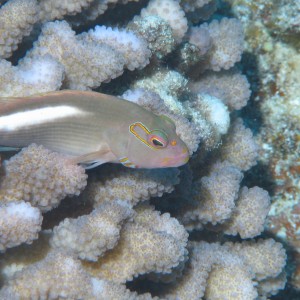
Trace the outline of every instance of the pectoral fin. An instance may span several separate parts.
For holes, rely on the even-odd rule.
[[[86,169],[90,169],[98,166],[107,162],[112,162],[116,160],[116,157],[111,151],[108,147],[104,147],[104,148],[98,151],[90,153],[85,154],[77,157],[71,158],[71,162],[75,164],[81,164]]]

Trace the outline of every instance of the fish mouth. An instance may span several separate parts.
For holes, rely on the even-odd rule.
[[[184,149],[181,154],[173,157],[167,157],[163,160],[162,165],[162,167],[177,167],[181,166],[185,164],[189,161],[190,155],[189,157],[189,153],[187,149]]]

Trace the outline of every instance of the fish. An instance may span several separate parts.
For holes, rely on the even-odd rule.
[[[62,90],[25,97],[14,97],[0,98],[0,145],[5,147],[22,148],[34,143],[45,147],[50,150],[63,154],[73,163],[82,165],[88,169],[106,163],[120,163],[126,167],[151,169],[156,168],[178,167],[188,162],[189,158],[189,151],[186,145],[176,133],[175,123],[168,116],[154,114],[135,103],[113,96],[91,91]]]

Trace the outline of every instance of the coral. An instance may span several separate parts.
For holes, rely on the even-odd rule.
[[[219,1],[215,0],[183,0],[182,3],[183,8],[186,14],[187,19],[194,24],[199,24],[199,22],[207,20],[215,13],[220,3]]]
[[[32,241],[38,237],[38,233],[41,229],[42,217],[40,211],[36,208],[32,207],[29,203],[25,203],[23,200],[18,202],[12,202],[5,204],[0,204],[0,251],[3,252],[7,248],[11,248],[23,243],[32,243]]]
[[[300,3],[295,0],[290,1],[286,0],[277,1],[272,8],[273,12],[270,19],[265,21],[265,25],[276,32],[276,34],[287,35],[294,35],[300,33],[300,19],[299,15],[300,11]]]
[[[141,69],[145,67],[149,62],[149,58],[151,53],[147,46],[146,42],[142,39],[138,37],[132,32],[123,30],[108,28],[104,26],[96,26],[95,28],[89,31],[78,36],[79,40],[83,41],[84,43],[93,42],[100,44],[105,44],[110,46],[118,52],[122,54],[125,59],[125,65],[129,70],[133,70],[137,68]]]
[[[183,260],[186,253],[187,234],[182,225],[175,219],[171,218],[169,214],[165,214],[161,215],[150,206],[144,205],[137,208],[137,212],[133,223],[126,223],[122,230],[119,242],[115,248],[108,253],[96,263],[84,264],[92,275],[116,282],[122,283],[133,279],[133,277],[151,272],[170,273],[173,267],[175,267]]]
[[[158,114],[163,114],[170,113],[170,109],[166,106],[164,102],[157,93],[154,92],[146,89],[140,88],[135,88],[137,89],[133,89],[125,91],[121,96],[121,98],[137,104],[154,113],[160,115]]]
[[[189,34],[189,43],[194,45],[198,48],[200,56],[201,55],[202,56],[208,52],[211,49],[212,45],[212,39],[207,28],[203,27],[192,27],[189,31],[188,36]]]
[[[149,200],[152,197],[160,197],[165,193],[169,193],[173,191],[174,187],[179,181],[178,177],[179,173],[179,169],[167,169],[145,170],[141,170],[121,169],[121,167],[116,167],[114,171],[108,176],[104,176],[104,178],[98,177],[93,180],[88,186],[86,191],[89,196],[89,199],[94,202],[94,206],[96,206],[107,200],[111,201],[121,199],[131,205],[134,205],[141,201]]]
[[[285,264],[285,252],[280,244],[271,239],[264,241],[253,242],[238,244],[240,243],[228,243],[222,246],[218,243],[196,242],[190,243],[190,261],[188,266],[178,284],[172,287],[166,297],[173,297],[179,299],[201,299],[205,294],[205,299],[256,299],[258,295],[256,284],[254,280],[259,281],[263,280],[258,271],[258,267],[261,263],[266,277],[271,283],[282,270]],[[272,247],[276,247],[273,258],[271,263],[268,251],[272,251]],[[266,296],[269,294],[263,294],[260,288],[260,297]],[[248,250],[250,253],[247,257]],[[266,283],[266,281],[261,282]]]
[[[141,11],[141,16],[144,17],[151,15],[158,16],[168,22],[171,27],[173,32],[173,36],[177,43],[181,41],[188,28],[187,25],[187,21],[185,17],[184,13],[180,6],[178,2],[174,0],[151,0],[146,8]]]
[[[13,157],[9,160],[4,162],[5,175],[1,183],[1,187],[0,200],[6,202],[23,200],[30,202],[31,205],[39,208],[42,212],[50,210],[59,205],[60,201],[68,195],[78,195],[86,184],[87,177],[83,168],[79,166],[70,163],[66,158],[59,154],[51,152],[43,147],[32,144]]]
[[[39,93],[57,90],[61,87],[64,76],[64,67],[58,62],[50,56],[47,55],[42,57],[38,56],[31,58],[27,57],[19,62],[18,66],[14,66],[9,62],[5,60],[0,60],[0,94],[2,97],[19,96],[28,96]]]
[[[41,35],[40,36],[34,47],[28,55],[32,56],[41,55],[51,55],[63,65],[65,69],[65,80],[64,85],[71,89],[79,89],[84,90],[99,86],[101,82],[111,80],[122,73],[125,62],[125,60],[121,53],[104,44],[98,44],[94,42],[82,42],[76,38],[75,33],[65,21],[48,22],[43,26]]]
[[[98,257],[108,250],[114,248],[119,238],[119,234],[122,223],[127,219],[133,215],[133,213],[129,206],[125,203],[120,201],[116,201],[112,202],[107,202],[97,206],[90,215],[85,215],[75,219],[66,219],[53,229],[53,235],[50,240],[50,244],[52,248],[67,251],[72,254],[83,260],[97,261]]]
[[[127,29],[132,31],[146,40],[149,48],[158,58],[162,58],[173,50],[174,50],[176,42],[175,41],[172,30],[168,23],[162,18],[158,16],[154,15],[149,15],[151,16],[146,16],[142,18],[135,18],[132,22],[128,24]]]
[[[227,108],[222,101],[208,94],[198,94],[194,97],[194,101],[189,102],[187,108],[195,124],[200,128],[202,140],[215,139],[214,145],[218,143],[220,139],[220,135],[226,134],[229,127],[230,123],[229,113]]]
[[[50,0],[40,0],[39,3],[39,18],[41,21],[45,21],[57,19],[61,19],[66,15],[72,15],[81,12],[81,10],[87,7],[94,0],[74,0],[70,1]]]
[[[249,189],[247,187],[243,187],[240,192],[240,193],[235,210],[232,215],[229,222],[226,225],[226,229],[223,231],[227,234],[236,235],[238,232],[242,239],[248,238],[252,238],[260,234],[264,230],[265,220],[268,213],[270,209],[270,197],[268,192],[258,187],[254,187]]]
[[[61,252],[50,252],[45,259],[32,265],[17,273],[13,280],[9,281],[9,283],[0,290],[0,298],[5,299],[43,299],[41,298],[54,299],[64,298],[71,299],[78,299],[80,298],[91,299],[93,287],[91,279],[85,271],[81,268],[80,262],[71,257],[66,255]]]
[[[198,101],[199,97],[202,100],[197,103],[200,107],[196,109],[201,110],[203,114],[205,119],[210,123],[211,123],[215,130],[220,134],[226,134],[228,130],[230,124],[230,120],[229,113],[226,106],[217,98],[207,95],[201,96],[203,95],[198,94]]]
[[[11,56],[12,52],[16,50],[23,37],[29,35],[33,27],[33,25],[38,19],[38,6],[36,0],[14,0],[8,2],[0,8],[0,58],[7,58]]]
[[[225,137],[224,142],[221,149],[221,155],[222,159],[227,160],[239,168],[244,171],[248,170],[257,163],[258,153],[259,147],[254,139],[251,130],[245,127],[241,119],[237,119],[232,125],[227,136]]]
[[[186,12],[193,11],[198,8],[200,8],[209,3],[212,0],[184,0],[183,3],[183,7]]]
[[[209,24],[205,23],[198,27],[203,30],[198,31],[198,34],[201,34],[204,29],[208,30],[212,45],[212,51],[210,51],[208,55],[207,66],[206,68],[216,71],[223,69],[227,70],[233,66],[236,62],[240,61],[242,52],[244,48],[243,45],[244,37],[242,27],[240,21],[236,19],[230,19],[224,18],[219,22],[215,20]]]
[[[220,22],[212,21],[208,26],[209,33],[212,39],[214,51],[210,52],[209,57],[209,68],[215,71],[219,71],[221,69],[228,69],[241,59],[241,55],[244,49],[243,43],[244,39],[243,30],[240,21],[236,19],[231,19],[223,18]]]
[[[176,132],[180,138],[184,141],[187,146],[189,150],[190,155],[191,155],[196,152],[199,146],[200,142],[203,137],[202,132],[203,134],[202,128],[197,126],[198,124],[195,122],[191,122],[186,118],[184,116],[176,115],[172,113],[168,113],[164,114],[166,115],[172,119],[176,125]]]
[[[190,222],[200,221],[200,223],[204,224],[208,222],[215,224],[223,222],[230,217],[235,206],[235,202],[238,197],[239,185],[244,175],[239,170],[228,162],[216,162],[211,168],[209,175],[201,178],[198,182],[194,182],[193,200],[195,204],[190,211],[185,212],[183,219],[184,224],[191,225]]]
[[[97,17],[101,15],[107,10],[109,3],[114,3],[118,1],[114,0],[95,0],[97,1],[92,1],[92,2],[87,9],[86,9],[82,12],[82,16],[83,20],[79,23],[86,21],[92,21],[96,19]]]
[[[244,107],[249,99],[251,94],[250,86],[245,75],[240,74],[240,72],[236,71],[228,70],[230,71],[223,71],[216,73],[208,72],[201,76],[200,80],[189,83],[189,88],[195,93],[206,93],[219,99],[223,101],[230,111],[234,110],[238,110]]]
[[[42,147],[33,145],[15,155],[13,151],[1,153],[0,196],[0,299],[47,299],[128,300],[177,299],[184,300],[207,299],[270,299],[284,288],[286,280],[290,280],[292,263],[295,270],[290,282],[296,288],[300,288],[299,199],[299,62],[299,46],[296,1],[246,0],[156,0],[131,2],[126,0],[27,0],[7,0],[0,9],[0,97],[20,97],[62,89],[95,90],[102,93],[116,95],[142,106],[175,125],[177,133],[188,146],[190,157],[188,164],[179,168],[149,170],[125,168],[119,164],[105,164],[87,172],[59,153],[53,153]],[[286,254],[281,244],[266,237],[265,226],[278,238],[282,238],[296,253],[285,273]],[[122,141],[115,128],[108,132],[117,143]],[[291,299],[287,285],[287,290],[277,297]],[[137,114],[133,122],[148,123]],[[9,105],[10,98],[0,100],[0,105]],[[255,126],[255,136],[244,124]],[[244,47],[246,52],[241,60]]]
[[[135,292],[131,292],[128,288],[127,290],[125,285],[121,285],[107,280],[92,278],[93,290],[94,295],[96,296],[95,300],[121,300],[125,299],[132,300],[159,300],[158,297],[152,297],[149,293],[143,294],[139,294]]]
[[[180,73],[175,71],[165,70],[160,69],[156,71],[152,74],[146,78],[143,78],[135,82],[132,86],[133,89],[140,88],[146,89],[156,93],[164,100],[166,106],[173,112],[177,114],[182,113],[183,109],[182,103],[178,99],[181,94],[186,90],[187,79],[180,74]]]
[[[251,266],[252,270],[255,274],[256,279],[260,281],[269,278],[273,278],[277,277],[281,273],[286,261],[286,254],[281,244],[276,242],[272,239],[268,239],[264,240],[261,239],[256,242],[252,241],[245,241],[241,244],[235,243],[233,244],[229,243],[225,244],[226,247],[241,256],[246,263]]]

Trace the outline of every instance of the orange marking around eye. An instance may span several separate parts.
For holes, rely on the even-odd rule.
[[[177,141],[175,140],[173,140],[169,143],[173,146],[176,146],[177,145]]]
[[[138,122],[131,124],[129,127],[130,132],[142,142],[147,146],[154,150],[158,150],[160,148],[156,148],[149,144],[146,140],[139,136],[137,132],[135,130],[136,127],[140,127],[146,134],[150,134],[150,132],[142,123]]]

